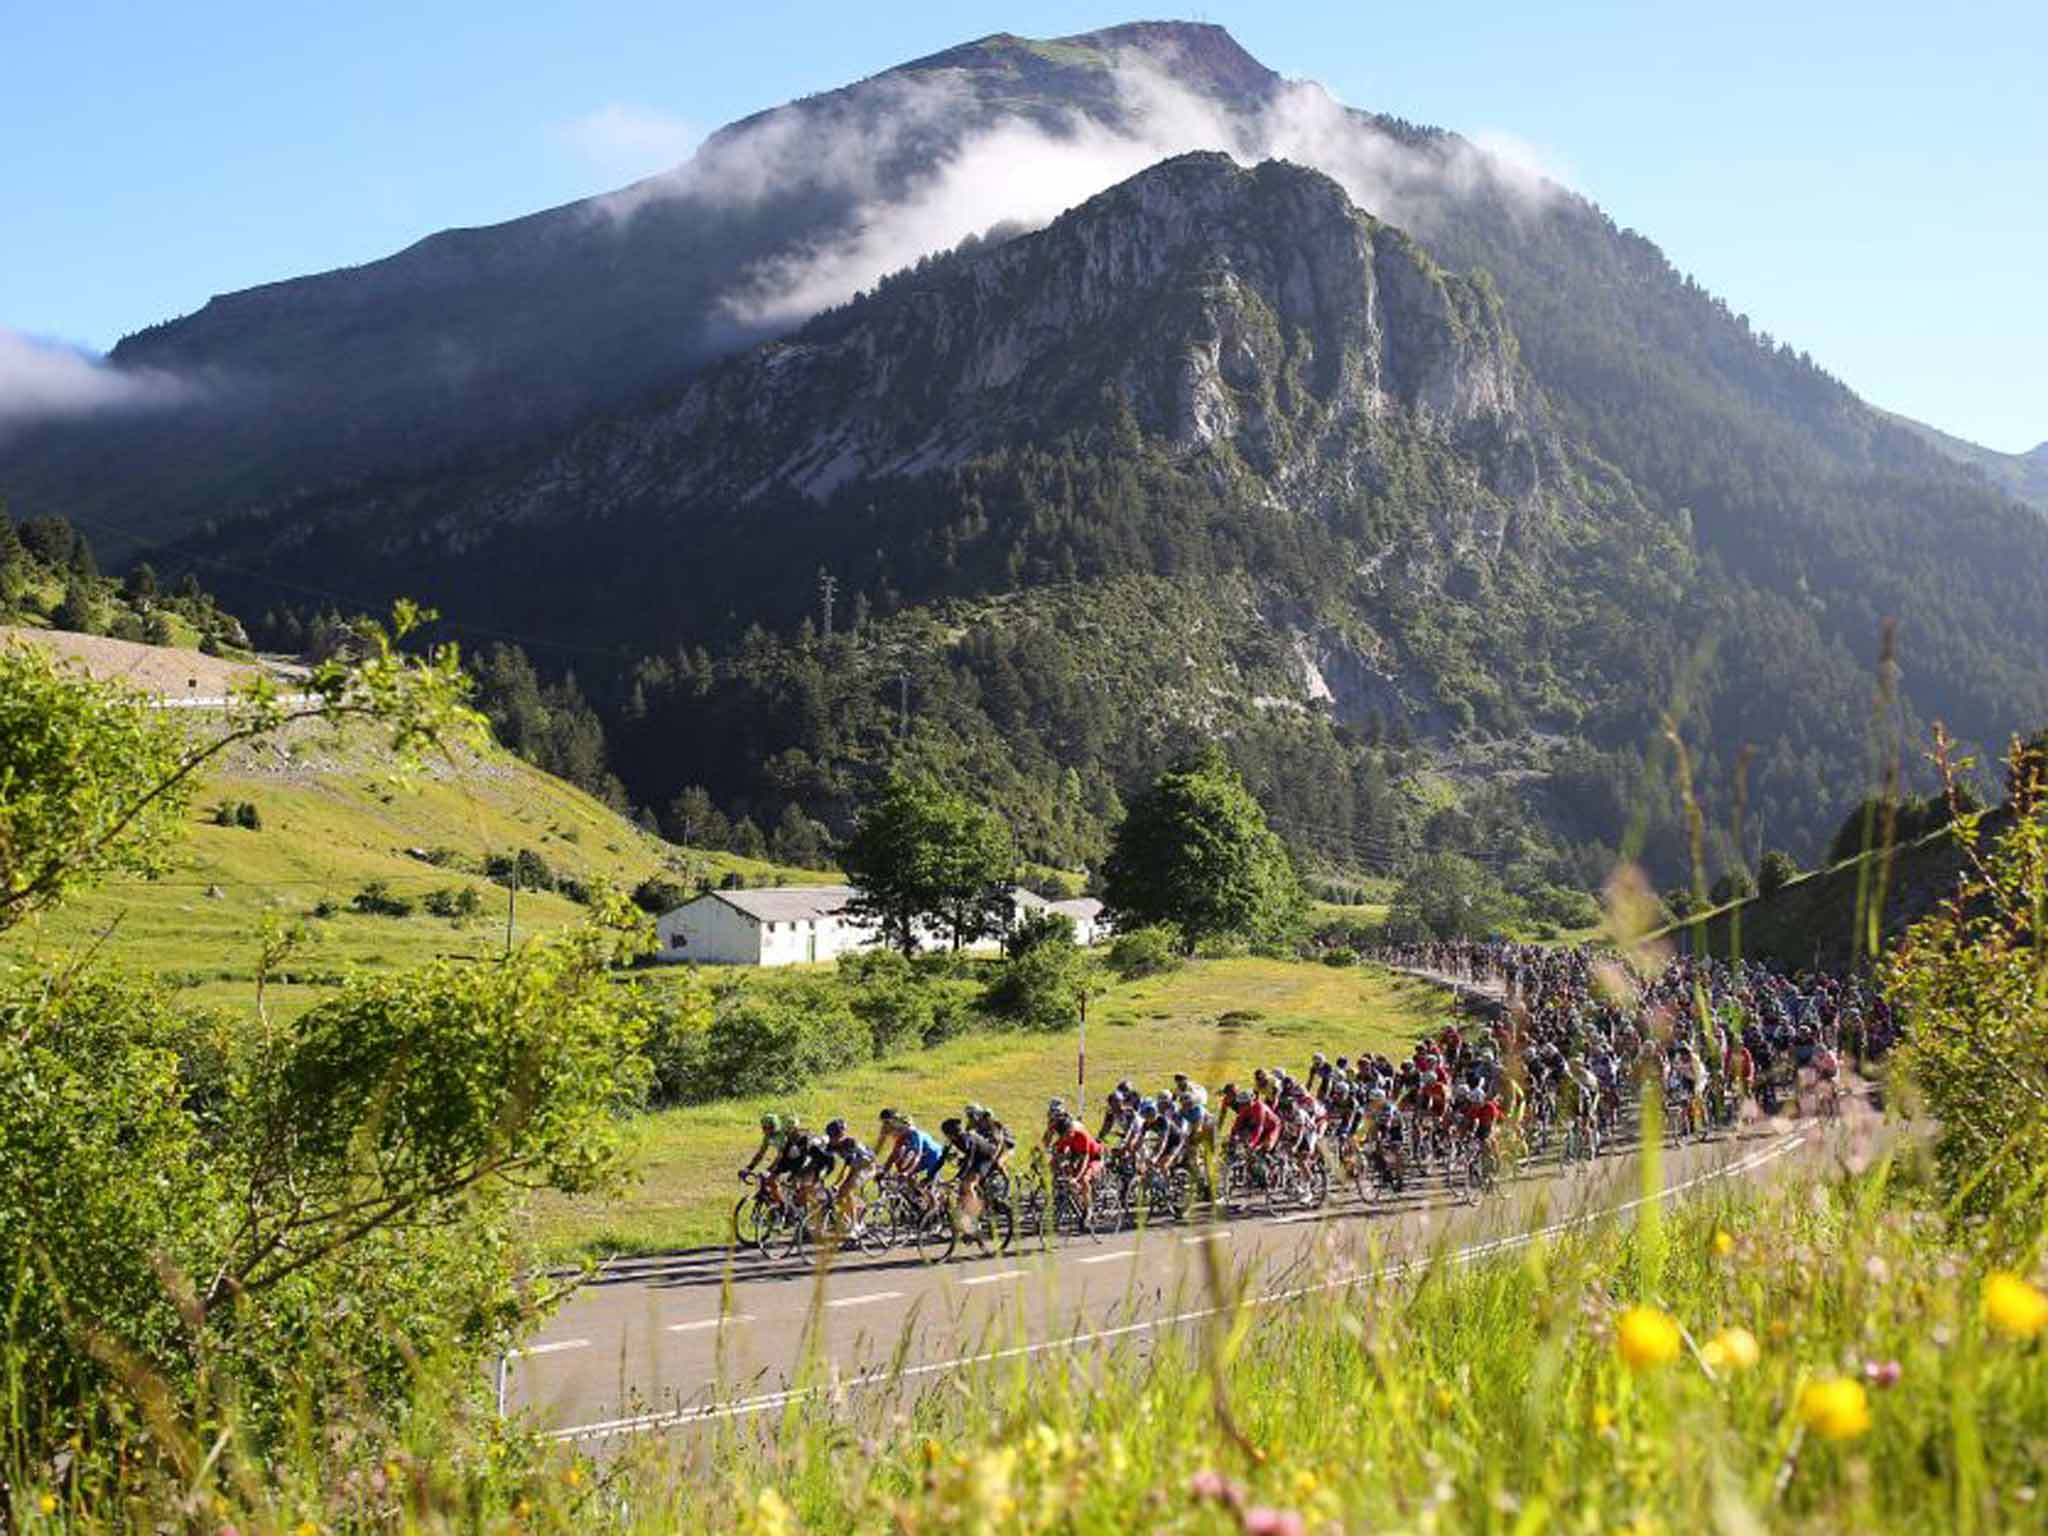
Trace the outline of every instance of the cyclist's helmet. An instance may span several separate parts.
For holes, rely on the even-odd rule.
[[[940,1127],[943,1135],[949,1140],[957,1140],[961,1138],[964,1129],[962,1123],[958,1118],[949,1117],[943,1120]]]
[[[1074,1122],[1071,1115],[1062,1110],[1053,1117],[1053,1127],[1059,1134],[1064,1135],[1070,1132],[1073,1128]]]
[[[978,1121],[986,1117],[987,1111],[983,1106],[970,1102],[965,1105],[963,1111],[963,1117],[970,1122]]]
[[[1173,1096],[1165,1091],[1161,1091],[1155,1096],[1153,1103],[1156,1110],[1162,1114],[1170,1112],[1173,1106]]]
[[[1190,1085],[1189,1075],[1185,1071],[1173,1074],[1174,1081],[1177,1087],[1184,1090]]]
[[[824,1128],[824,1134],[827,1140],[836,1142],[846,1134],[847,1126],[844,1118],[835,1118],[827,1122]]]
[[[1116,1088],[1116,1093],[1127,1099],[1135,1098],[1137,1090],[1131,1080],[1124,1079],[1119,1081]]]
[[[1221,1090],[1221,1100],[1227,1108],[1234,1105],[1240,1091],[1234,1081],[1225,1083]]]
[[[1322,1052],[1318,1051],[1313,1053],[1312,1058],[1312,1065],[1320,1067],[1326,1064],[1326,1057]]]
[[[902,1118],[894,1108],[883,1108],[878,1117],[880,1122],[887,1125],[903,1123]]]
[[[1064,1112],[1065,1108],[1063,1098],[1056,1096],[1048,1100],[1047,1111],[1048,1118],[1057,1120]]]
[[[763,1114],[760,1122],[762,1131],[766,1134],[772,1134],[782,1129],[782,1123],[779,1116],[773,1113]]]

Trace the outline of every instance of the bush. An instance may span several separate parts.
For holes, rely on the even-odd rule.
[[[251,802],[222,800],[213,807],[210,818],[214,825],[225,827],[237,827],[252,831],[261,829],[261,818],[257,807]]]
[[[1340,968],[1355,966],[1359,963],[1358,952],[1348,947],[1340,947],[1325,952],[1321,958],[1325,965]]]
[[[1760,894],[1766,897],[1773,896],[1801,874],[1799,866],[1789,853],[1777,848],[1765,853],[1759,864],[1757,875],[1757,887]]]
[[[423,898],[422,905],[429,914],[442,918],[462,919],[476,916],[482,909],[482,895],[474,886],[439,888],[430,892]]]
[[[1115,974],[1127,981],[1172,971],[1184,964],[1183,941],[1180,931],[1168,923],[1137,928],[1116,935],[1107,953],[1107,964]]]
[[[1027,913],[1012,925],[1004,940],[1004,952],[1009,958],[1014,959],[1043,943],[1064,943],[1071,946],[1075,941],[1075,925],[1071,917],[1063,913],[1039,911]]]
[[[1710,890],[1709,897],[1712,904],[1718,906],[1749,898],[1756,894],[1756,887],[1747,869],[1736,869],[1725,873],[1716,881]]]
[[[895,951],[878,949],[842,955],[836,965],[836,977],[847,993],[850,1009],[868,1026],[874,1054],[885,1055],[913,1042],[928,1043],[933,1030],[936,1008],[934,988],[925,979],[929,974]]]
[[[1042,941],[1015,958],[1004,962],[984,991],[983,1005],[995,1015],[1030,1031],[1053,1032],[1074,1027],[1090,968],[1088,960],[1070,939]]]
[[[1522,895],[1522,902],[1531,918],[1559,929],[1580,930],[1597,926],[1603,918],[1598,900],[1585,891],[1553,883],[1535,885]]]
[[[533,849],[522,849],[511,855],[500,853],[489,855],[485,862],[485,872],[488,878],[500,884],[510,885],[516,877],[519,888],[531,890],[552,890],[556,883],[555,875],[545,859]]]
[[[842,991],[827,981],[807,978],[786,986],[748,989],[717,1013],[706,1033],[707,1060],[692,1099],[789,1093],[818,1076],[868,1059],[873,1053],[873,1038],[866,1024],[855,1015]]]
[[[415,906],[410,899],[392,892],[386,881],[376,880],[365,884],[352,899],[350,904],[354,911],[367,915],[376,915],[402,918],[412,915]]]
[[[656,875],[643,880],[632,890],[631,899],[636,906],[651,916],[659,916],[682,905],[691,897],[682,885],[666,877]]]
[[[1197,957],[1205,959],[1221,959],[1240,958],[1252,953],[1254,947],[1242,937],[1231,935],[1210,935],[1202,939],[1196,946],[1195,953]]]

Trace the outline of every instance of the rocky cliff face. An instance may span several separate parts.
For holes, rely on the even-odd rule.
[[[1193,155],[1163,163],[1081,206],[1045,230],[951,261],[713,370],[667,407],[582,432],[511,485],[497,478],[437,507],[430,529],[390,528],[390,534],[470,542],[492,523],[634,514],[684,522],[713,506],[724,516],[788,491],[820,502],[849,484],[925,476],[1024,442],[1109,444],[1123,431],[1237,481],[1248,504],[1279,499],[1324,512],[1384,481],[1390,449],[1420,438],[1460,457],[1475,484],[1476,536],[1497,546],[1506,531],[1502,509],[1529,504],[1542,483],[1545,448],[1512,336],[1488,288],[1441,271],[1406,234],[1355,209],[1332,180],[1281,162],[1246,169],[1219,155]]]

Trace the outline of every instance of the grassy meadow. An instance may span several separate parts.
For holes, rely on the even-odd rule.
[[[441,957],[488,960],[504,953],[508,892],[477,873],[486,855],[532,849],[558,874],[627,888],[657,873],[683,883],[736,870],[751,884],[822,878],[723,853],[685,852],[650,836],[591,797],[495,748],[430,760],[410,782],[394,783],[370,736],[301,728],[283,750],[236,749],[200,785],[171,868],[158,878],[119,876],[70,899],[60,909],[6,935],[0,961],[72,954],[103,943],[125,969],[187,988],[194,999],[239,1012],[252,1008],[261,927],[266,917],[305,923],[308,940],[282,968],[291,981],[271,987],[268,1004],[286,1016],[313,1005],[348,973],[391,973]],[[515,940],[580,920],[585,909],[553,892],[521,891],[517,903]],[[430,891],[475,887],[482,906],[471,918],[434,917],[416,906]],[[372,880],[416,904],[407,918],[349,911],[350,900]],[[212,808],[222,800],[255,805],[261,829],[214,825]],[[409,849],[448,860],[437,867]]]
[[[759,1115],[766,1110],[795,1111],[816,1125],[838,1113],[870,1138],[879,1108],[896,1106],[930,1127],[971,1100],[989,1104],[1014,1127],[1033,1128],[1050,1095],[1073,1097],[1077,1064],[1075,1036],[999,1033],[974,1034],[827,1076],[786,1098],[725,1100],[642,1116],[628,1128],[637,1178],[623,1196],[541,1198],[537,1217],[547,1247],[562,1258],[641,1252],[722,1240],[736,1188],[732,1172],[755,1148]],[[1440,989],[1372,967],[1335,967],[1299,961],[1244,957],[1192,961],[1175,972],[1115,985],[1091,1004],[1088,1039],[1089,1103],[1092,1109],[1122,1075],[1156,1088],[1184,1069],[1213,1088],[1258,1066],[1279,1064],[1301,1071],[1314,1049],[1334,1055],[1396,1047],[1445,1015],[1445,998]]]

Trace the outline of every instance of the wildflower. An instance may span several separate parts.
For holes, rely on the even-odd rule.
[[[569,1487],[574,1488],[579,1487],[582,1480],[582,1473],[579,1467],[573,1464],[563,1471],[563,1480]]]
[[[1998,1330],[2014,1337],[2030,1338],[2048,1328],[2048,1296],[2017,1274],[2002,1270],[1992,1274],[1985,1281],[1982,1300],[1985,1318]]]
[[[517,1518],[523,1519],[531,1515],[531,1504],[523,1495],[515,1504],[513,1512]]]
[[[318,1526],[312,1519],[304,1519],[295,1529],[294,1536],[318,1536]]]
[[[1665,1365],[1678,1358],[1682,1345],[1681,1333],[1675,1321],[1658,1308],[1637,1304],[1622,1315],[1617,1331],[1617,1346],[1624,1362],[1633,1370]]]
[[[1741,1327],[1730,1327],[1722,1330],[1703,1344],[1700,1349],[1701,1359],[1713,1370],[1743,1371],[1755,1367],[1760,1357],[1760,1348],[1753,1334]]]
[[[1455,1406],[1455,1396],[1448,1387],[1440,1386],[1436,1389],[1435,1398],[1435,1403],[1440,1416],[1449,1417]]]
[[[38,1506],[42,1515],[47,1517],[54,1513],[58,1505],[58,1500],[54,1494],[46,1492],[41,1495]]]
[[[1613,1427],[1613,1413],[1604,1403],[1593,1406],[1592,1423],[1596,1433],[1605,1434]]]
[[[1301,1515],[1291,1510],[1280,1510],[1265,1506],[1255,1506],[1244,1511],[1242,1519],[1242,1528],[1247,1536],[1305,1536],[1306,1525]]]
[[[1204,1469],[1193,1474],[1188,1483],[1188,1492],[1197,1500],[1220,1502],[1234,1508],[1241,1508],[1246,1491],[1241,1485],[1211,1469]]]
[[[1902,1377],[1902,1367],[1896,1359],[1883,1361],[1867,1360],[1863,1367],[1865,1380],[1877,1389],[1886,1390],[1896,1385]]]
[[[1726,1258],[1732,1255],[1736,1245],[1734,1237],[1724,1229],[1717,1229],[1712,1240],[1712,1248],[1716,1256]]]
[[[1860,1383],[1849,1377],[1831,1377],[1809,1384],[1802,1392],[1799,1404],[1800,1416],[1805,1425],[1823,1438],[1832,1441],[1845,1441],[1864,1434],[1871,1426],[1868,1396]]]
[[[788,1536],[797,1529],[794,1511],[774,1488],[762,1488],[755,1501],[751,1530],[761,1536]]]

